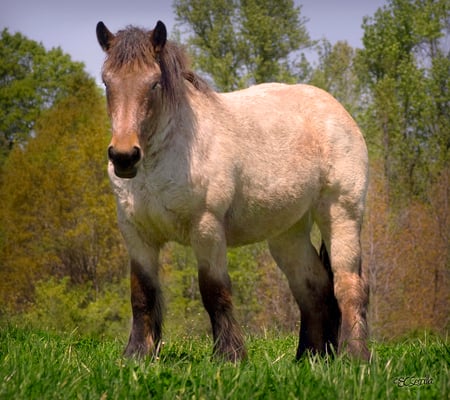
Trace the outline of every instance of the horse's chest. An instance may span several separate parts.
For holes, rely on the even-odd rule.
[[[144,185],[132,185],[126,189],[121,188],[115,192],[118,198],[118,205],[125,220],[134,225],[141,236],[151,240],[159,241],[163,242],[173,240],[183,243],[188,243],[189,239],[190,221],[191,217],[187,205],[191,202],[187,195],[188,190],[175,186],[168,185],[164,188],[152,186]]]

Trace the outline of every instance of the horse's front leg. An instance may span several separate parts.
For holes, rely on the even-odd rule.
[[[246,357],[242,332],[234,317],[231,295],[231,282],[227,271],[226,252],[226,242],[223,224],[213,215],[205,212],[192,232],[192,245],[198,261],[199,286],[204,306],[208,313],[211,321],[214,344],[214,355],[230,361],[235,362]]]
[[[135,255],[131,254],[131,265],[130,276],[132,316],[133,315],[132,327],[127,346],[124,352],[124,356],[130,356],[143,357],[149,355],[157,356],[159,349],[161,340],[163,307],[162,294],[159,281],[158,272],[158,250],[148,249],[143,259],[141,253],[139,259]]]

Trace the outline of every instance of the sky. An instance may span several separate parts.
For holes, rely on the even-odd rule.
[[[152,29],[159,19],[165,23],[170,36],[175,20],[171,0],[165,0],[2,0],[0,6],[0,31],[7,27],[10,33],[20,32],[30,39],[40,42],[48,49],[60,46],[65,53],[71,54],[72,60],[84,62],[88,73],[100,82],[100,71],[105,56],[96,41],[95,28],[98,21],[103,21],[112,32],[116,31],[130,24]],[[334,43],[339,40],[346,40],[352,47],[361,47],[362,30],[361,25],[364,16],[372,16],[378,8],[386,4],[387,0],[295,0],[296,5],[302,5],[301,16],[308,18],[306,26],[312,40],[325,38]]]

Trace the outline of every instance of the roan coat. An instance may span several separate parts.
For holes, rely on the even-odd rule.
[[[112,127],[112,139],[109,148],[109,173],[117,200],[119,225],[131,257],[131,294],[133,325],[125,354],[142,356],[159,352],[162,326],[162,297],[159,276],[159,251],[166,242],[173,241],[192,246],[198,261],[199,284],[203,302],[211,320],[215,354],[233,362],[246,356],[242,332],[233,316],[230,280],[227,271],[226,248],[267,240],[272,256],[286,275],[301,312],[300,336],[297,359],[307,350],[324,354],[334,348],[367,359],[369,355],[366,345],[366,316],[367,290],[361,275],[360,233],[368,178],[368,155],[362,134],[351,117],[333,97],[320,89],[306,85],[263,84],[231,93],[216,93],[200,78],[188,68],[184,52],[173,43],[166,40],[166,28],[160,21],[152,32],[130,27],[113,35],[101,21],[97,26],[98,41],[106,54],[103,75]],[[320,256],[309,240],[313,221],[319,226],[323,241]]]

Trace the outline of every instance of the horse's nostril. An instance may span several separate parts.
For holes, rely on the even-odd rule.
[[[110,160],[114,163],[119,163],[133,165],[137,163],[141,158],[141,151],[139,147],[135,146],[129,151],[124,152],[116,150],[113,146],[109,146],[108,151],[108,156]]]
[[[135,164],[136,163],[140,160],[141,156],[141,151],[139,147],[135,146],[134,145],[133,151],[131,156],[132,160]]]

